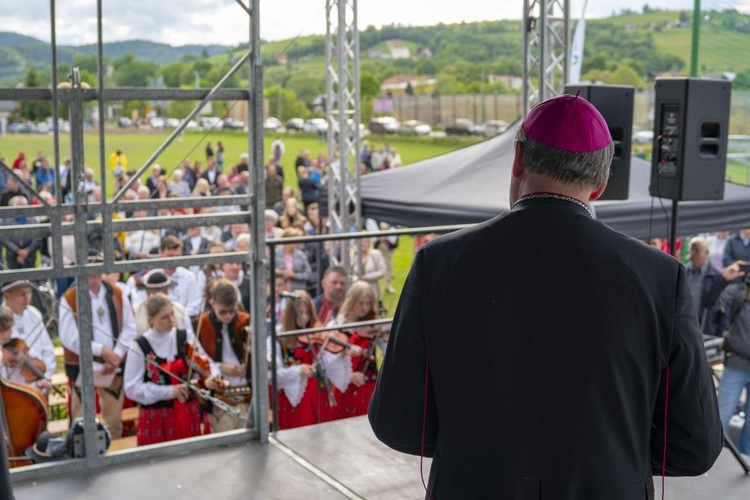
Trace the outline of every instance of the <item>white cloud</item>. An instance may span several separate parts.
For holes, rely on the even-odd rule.
[[[232,0],[119,0],[103,3],[103,36],[105,42],[140,39],[162,42],[173,45],[196,44],[214,44],[235,45],[248,40],[248,18],[243,9]],[[522,3],[517,0],[462,0],[457,7],[457,2],[413,0],[358,0],[358,22],[361,30],[370,25],[381,26],[385,24],[422,25],[504,19],[520,19],[522,15]],[[325,33],[325,0],[260,0],[261,37],[268,40],[277,40],[302,35]],[[96,43],[96,0],[66,0],[56,2],[56,26],[58,43],[68,45]],[[11,31],[50,41],[49,6],[48,0],[23,0],[19,2],[3,0],[0,9],[0,31]],[[587,9],[587,18],[605,17],[624,8],[640,10],[644,2],[653,7],[692,10],[692,0],[646,0],[635,2],[631,0],[590,0]],[[571,19],[579,18],[584,0],[571,0]],[[750,10],[750,0],[741,0],[739,5]]]

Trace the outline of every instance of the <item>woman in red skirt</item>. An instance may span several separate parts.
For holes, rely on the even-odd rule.
[[[135,341],[137,345],[132,347],[126,361],[124,380],[126,396],[140,405],[137,427],[137,445],[145,445],[200,435],[200,421],[199,404],[186,384],[170,376],[168,372],[184,380],[188,372],[185,358],[187,341],[192,341],[184,330],[176,330],[172,302],[165,294],[157,293],[149,298],[147,304],[147,312],[150,329]]]
[[[345,388],[349,375],[349,361],[346,352],[335,354],[325,351],[320,353],[321,345],[313,342],[311,348],[306,336],[278,337],[276,353],[277,379],[278,423],[280,430],[333,420],[339,418],[342,391],[336,387]],[[277,333],[304,328],[320,327],[311,298],[305,291],[296,291],[297,299],[287,299]],[[331,397],[317,376],[316,359],[325,366]],[[269,336],[267,350],[270,360],[271,350],[271,339]]]
[[[385,348],[385,339],[378,327],[360,327],[350,335],[350,343],[361,348],[363,354],[351,356],[351,369],[350,382],[342,398],[342,418],[360,415],[366,415],[370,399],[375,387],[378,372],[375,360],[375,347]],[[354,283],[350,288],[335,323],[340,324],[374,320],[378,318],[376,298],[370,286],[366,282],[360,281]]]

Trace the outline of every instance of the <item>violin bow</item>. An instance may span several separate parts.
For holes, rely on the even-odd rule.
[[[205,399],[212,402],[216,406],[225,411],[247,421],[248,415],[243,415],[239,409],[230,406],[223,401],[215,397],[207,390],[196,386],[189,380],[184,380],[154,361],[150,360],[147,356],[143,356],[146,363],[171,378],[185,384],[190,389],[198,394]],[[92,328],[116,342],[115,337],[99,327],[92,322]],[[124,348],[129,352],[139,354],[132,346],[128,345]],[[74,316],[78,317],[78,312],[70,311]]]

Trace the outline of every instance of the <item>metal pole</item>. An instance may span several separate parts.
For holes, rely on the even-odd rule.
[[[270,243],[269,247],[270,251],[269,256],[270,278],[270,325],[271,347],[271,371],[272,383],[271,387],[272,395],[272,429],[274,433],[278,432],[278,404],[277,359],[276,361],[277,351],[276,322],[276,295],[275,278],[276,274],[275,265],[275,252],[276,246]]]
[[[248,59],[249,76],[248,81],[249,100],[248,105],[248,144],[251,161],[250,170],[254,193],[251,205],[250,226],[252,231],[251,246],[251,289],[252,353],[253,357],[252,372],[252,381],[254,397],[251,404],[255,412],[260,442],[265,443],[268,439],[268,393],[266,345],[266,309],[267,305],[266,290],[265,229],[263,222],[263,215],[265,207],[265,177],[264,160],[263,111],[263,86],[262,79],[263,71],[261,59],[259,9],[259,0],[251,0],[251,10],[249,28],[250,47]]]
[[[2,427],[0,427],[0,498],[4,499],[13,500],[14,498],[11,481],[9,466],[8,454],[5,441],[6,438],[4,429],[7,429],[7,424],[5,409],[1,390],[0,392],[0,420]]]
[[[97,458],[96,418],[93,376],[93,362],[92,343],[93,337],[91,303],[89,296],[89,288],[88,275],[78,275],[76,283],[80,351],[79,355],[80,361],[81,398],[84,423],[84,444],[86,461],[93,463]],[[84,157],[82,115],[82,99],[80,83],[80,73],[78,68],[72,68],[72,77],[73,97],[70,103],[70,132],[75,210],[76,265],[83,266],[87,262],[88,252],[86,197],[84,186]]]
[[[690,77],[698,77],[699,49],[700,26],[701,16],[701,4],[700,0],[694,0],[694,4],[692,28],[691,54],[690,69]]]
[[[105,148],[105,119],[104,80],[102,10],[102,0],[97,0],[97,63],[98,81],[99,143],[100,175],[100,185],[102,196],[102,209],[103,253],[106,261],[114,260],[114,247],[113,234],[111,228],[111,206],[107,202],[107,166],[105,160],[106,151]]]
[[[62,183],[60,171],[59,120],[59,108],[57,86],[58,86],[57,67],[56,22],[55,4],[56,0],[50,0],[51,49],[52,95],[53,141],[55,180],[54,179],[56,202],[56,206],[61,207],[63,202]],[[62,222],[62,218],[59,210],[50,210],[49,215],[49,219],[51,224],[52,264],[53,269],[60,269],[64,267],[62,245],[62,239],[60,232]]]
[[[678,200],[672,200],[672,210],[670,230],[670,240],[669,244],[670,248],[670,254],[676,257],[676,246],[678,214]]]

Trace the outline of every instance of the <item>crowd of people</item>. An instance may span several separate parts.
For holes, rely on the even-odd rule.
[[[122,408],[140,406],[135,434],[140,445],[245,427],[250,414],[250,273],[247,264],[227,262],[220,265],[157,267],[143,259],[232,252],[251,252],[249,224],[233,224],[225,227],[209,226],[178,230],[140,229],[113,235],[116,259],[144,260],[142,270],[123,277],[118,273],[89,277],[97,408],[113,440],[130,431],[122,420]],[[268,321],[273,316],[279,333],[307,326],[337,325],[381,317],[383,291],[393,293],[393,253],[399,239],[391,237],[376,240],[364,239],[351,244],[351,259],[361,255],[362,276],[331,264],[330,254],[345,251],[343,244],[276,244],[275,297],[269,300]],[[376,356],[381,355],[387,339],[387,329],[361,328],[339,334],[338,343],[328,343],[320,335],[279,337],[276,348],[278,423],[282,429],[364,414],[377,376]],[[58,304],[46,307],[38,284],[19,279],[2,285],[5,308],[0,310],[0,333],[27,341],[30,356],[45,361],[45,376],[30,383],[47,397],[56,365],[52,338],[45,325],[54,317],[64,353],[64,369],[68,379],[68,414],[72,420],[82,415],[76,282],[71,278],[61,278],[50,284]],[[323,154],[313,159],[307,150],[300,151],[295,162],[299,189],[284,185],[283,146],[277,143],[266,167],[266,209],[263,215],[266,238],[280,239],[325,233],[329,230],[316,202],[331,167]],[[206,160],[187,160],[170,174],[157,164],[127,189],[123,200],[138,200],[250,194],[249,155],[242,153],[237,164],[226,163],[222,143],[206,150]],[[31,163],[22,150],[11,164],[14,173],[52,204],[61,195],[64,203],[72,203],[71,161],[66,157],[58,169],[51,168],[48,156],[41,150]],[[52,239],[7,240],[2,240],[0,262],[4,270],[52,266]],[[21,181],[0,171],[1,206],[21,206],[40,203]],[[241,209],[223,206],[214,208],[123,211],[114,215],[119,218],[167,217]],[[135,173],[127,168],[126,154],[119,149],[108,158],[115,187],[125,187]],[[92,170],[86,168],[84,187],[89,204],[101,202],[104,196]],[[102,237],[92,235],[87,243],[90,264],[102,261]],[[62,248],[64,265],[76,263],[75,236],[64,236]],[[3,365],[0,377],[21,383],[14,365]],[[22,217],[4,219],[3,225],[22,225],[33,221]],[[188,379],[198,373],[203,393],[194,392]],[[195,364],[196,359],[207,361],[203,370]],[[388,228],[369,220],[369,228]],[[61,192],[57,194],[55,176],[59,175]],[[269,330],[269,363],[271,367],[271,338]]]

